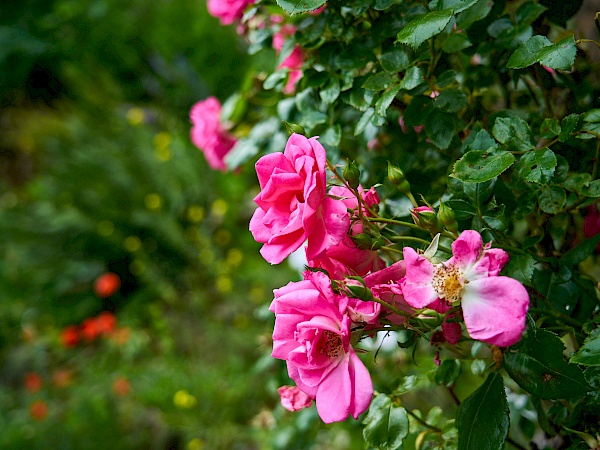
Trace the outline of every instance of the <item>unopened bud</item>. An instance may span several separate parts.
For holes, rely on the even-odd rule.
[[[360,181],[360,170],[357,165],[355,161],[351,161],[351,162],[347,160],[347,164],[343,172],[343,176],[346,181],[351,188],[354,189],[358,188]]]
[[[416,318],[422,328],[426,330],[432,330],[436,328],[442,324],[443,320],[443,316],[436,311],[431,309],[426,309],[420,313]]]
[[[370,250],[372,245],[373,245],[373,238],[369,235],[364,233],[361,233],[351,236],[352,241],[356,244],[357,248],[364,250]]]
[[[346,286],[347,290],[351,293],[351,297],[359,299],[365,301],[373,301],[373,296],[371,290],[367,287],[365,281],[360,277],[354,276],[350,276],[346,281]]]
[[[454,211],[449,206],[442,202],[441,201],[439,209],[438,214],[440,220],[444,225],[449,232],[456,233],[458,230],[458,224],[457,224]]]
[[[291,135],[295,133],[301,135],[306,136],[306,133],[304,128],[300,125],[292,122],[288,122],[284,120],[283,122],[289,134]]]
[[[395,185],[399,191],[405,194],[409,194],[411,190],[409,181],[408,183],[403,172],[399,167],[393,166],[388,162],[388,177],[391,183]]]

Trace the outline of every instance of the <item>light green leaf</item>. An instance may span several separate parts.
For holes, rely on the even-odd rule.
[[[583,117],[584,122],[600,122],[600,109],[593,109],[586,112]]]
[[[362,88],[371,90],[376,91],[380,91],[388,88],[398,81],[397,76],[394,74],[386,72],[380,72],[375,74],[370,77],[363,83]]]
[[[401,88],[399,84],[391,87],[386,90],[381,96],[375,105],[376,110],[379,115],[385,117],[388,108]]]
[[[600,329],[595,329],[585,340],[583,344],[580,348],[571,358],[570,362],[573,363],[589,366],[600,366]]]
[[[374,108],[370,107],[364,112],[364,113],[361,117],[361,118],[357,124],[354,131],[354,135],[356,136],[362,133],[366,128],[369,123],[373,117],[375,113],[375,112]]]
[[[547,184],[552,177],[557,163],[556,155],[548,148],[532,151],[531,151],[524,154],[520,159],[517,165],[517,173],[523,180],[540,184]]]
[[[502,450],[508,434],[509,424],[509,409],[502,377],[498,372],[491,372],[481,386],[462,402],[457,412],[458,446],[461,450]]]
[[[518,69],[526,67],[538,62],[538,54],[539,50],[547,46],[551,45],[551,42],[544,36],[537,35],[532,37],[525,42],[523,42],[511,56],[507,64],[507,68]]]
[[[409,429],[408,417],[405,409],[392,403],[391,399],[386,394],[379,394],[372,401],[367,415],[363,422],[365,426],[363,430],[363,437],[368,444],[380,450],[395,450],[401,448],[403,439],[407,436]]]
[[[438,4],[438,8],[441,9],[451,8],[455,14],[463,11],[474,5],[478,0],[443,0],[439,6]]]
[[[403,79],[401,80],[400,87],[402,89],[409,90],[413,89],[423,83],[424,79],[423,80],[423,75],[420,68],[416,66],[410,66],[404,75]]]
[[[277,4],[285,10],[288,14],[292,15],[305,12],[312,11],[317,9],[326,3],[326,0],[277,0]]]
[[[326,104],[330,104],[334,103],[337,98],[338,98],[341,91],[339,80],[332,78],[325,86],[325,87],[318,92],[321,98]]]
[[[510,150],[521,151],[529,150],[534,148],[532,134],[528,124],[523,119],[516,117],[505,118],[503,117],[498,117],[495,122],[493,128],[493,134],[496,139],[499,142],[507,146]]]
[[[562,40],[555,44],[545,47],[538,51],[538,61],[543,65],[555,69],[569,70],[574,63],[577,49],[573,35],[567,38]]]
[[[440,11],[433,11],[425,14],[414,19],[405,26],[397,35],[397,41],[411,46],[415,49],[424,42],[434,36],[440,33],[446,26],[449,22],[453,14],[452,9],[447,9]]]
[[[490,180],[499,175],[511,166],[515,162],[515,158],[509,151],[498,151],[493,148],[491,148],[486,151],[478,150],[472,150],[468,152],[455,163],[451,176],[464,182],[473,183],[479,183]]]

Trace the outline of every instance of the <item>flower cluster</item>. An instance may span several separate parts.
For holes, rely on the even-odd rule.
[[[280,392],[283,406],[292,411],[310,406],[314,400],[321,419],[326,423],[344,420],[351,414],[355,419],[368,408],[373,394],[373,385],[368,371],[353,347],[364,338],[379,330],[402,329],[425,308],[439,313],[444,339],[450,344],[457,344],[463,335],[462,320],[470,337],[495,346],[508,347],[519,340],[525,328],[525,317],[529,303],[528,293],[521,282],[498,274],[509,259],[504,251],[483,243],[481,235],[473,230],[465,230],[452,242],[452,256],[444,262],[437,262],[429,252],[420,253],[411,247],[403,247],[404,258],[389,264],[379,255],[375,245],[363,245],[376,225],[377,207],[381,200],[374,188],[366,190],[356,182],[349,183],[333,171],[344,184],[327,188],[327,154],[317,139],[292,133],[283,152],[269,154],[257,160],[256,169],[261,190],[255,199],[257,208],[250,222],[250,229],[256,241],[264,244],[260,252],[269,263],[277,264],[306,243],[307,270],[302,281],[293,282],[275,291],[270,309],[275,315],[272,356],[286,361],[289,375],[297,387],[281,387]],[[431,206],[420,206],[411,211],[417,226],[427,229],[452,229],[448,213],[439,219]]]

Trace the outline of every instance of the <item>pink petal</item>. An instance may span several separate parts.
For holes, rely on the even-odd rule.
[[[516,343],[520,338],[525,328],[526,314],[529,304],[529,296],[523,285],[518,281],[508,277],[499,276],[495,277],[484,278],[470,282],[463,287],[462,302],[464,321],[470,336],[475,339],[497,346],[506,347]]]
[[[409,247],[404,247],[404,259],[406,267],[406,275],[402,284],[402,293],[407,303],[411,306],[418,309],[425,307],[437,299],[438,296],[432,285],[434,270],[433,264],[426,258],[416,253],[415,250]]]
[[[483,242],[479,232],[472,230],[464,230],[457,240],[453,242],[452,247],[453,257],[448,260],[448,263],[453,264],[462,269],[468,268],[474,264],[478,260],[482,253],[483,249]]]

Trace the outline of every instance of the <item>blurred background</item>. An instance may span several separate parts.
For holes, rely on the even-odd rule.
[[[0,6],[0,380],[0,448],[133,449],[306,448],[305,441],[318,442],[319,426],[314,408],[302,414],[305,437],[297,438],[298,430],[279,403],[276,387],[289,383],[283,362],[270,359],[273,317],[267,310],[273,291],[298,275],[286,267],[272,268],[258,255],[259,246],[247,231],[257,185],[252,165],[231,175],[210,171],[201,153],[190,143],[188,112],[193,103],[212,94],[223,101],[239,87],[251,65],[233,27],[224,27],[207,14],[204,0],[129,0],[8,0]],[[348,437],[343,428],[329,427],[327,442],[335,442],[335,433]]]

